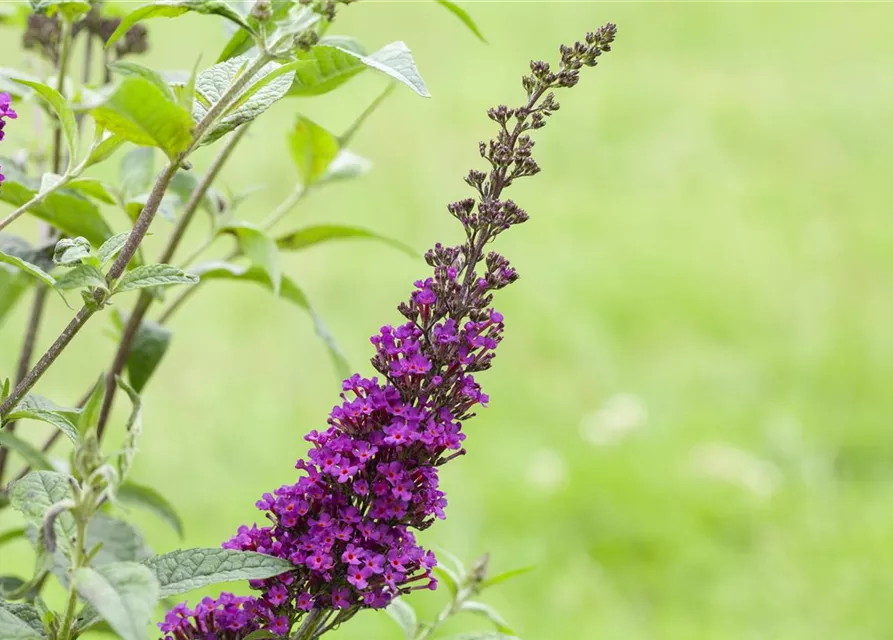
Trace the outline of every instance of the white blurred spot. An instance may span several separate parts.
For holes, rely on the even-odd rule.
[[[736,485],[761,497],[769,497],[774,493],[783,479],[781,472],[773,463],[759,458],[739,448],[724,443],[712,443],[698,446],[693,451],[691,457],[692,464],[696,471],[712,479],[724,481]]]
[[[527,482],[533,487],[544,493],[551,494],[555,493],[564,487],[568,481],[568,475],[567,464],[562,456],[557,451],[550,449],[539,449],[533,453],[527,471]]]
[[[617,442],[645,426],[648,419],[648,412],[647,407],[642,399],[634,394],[625,393],[612,396],[596,411],[584,417],[580,426],[581,435],[583,439],[596,446],[603,446]]]

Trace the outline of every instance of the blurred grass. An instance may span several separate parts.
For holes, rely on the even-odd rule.
[[[512,196],[530,210],[533,220],[500,241],[523,275],[497,302],[508,321],[508,336],[494,370],[485,376],[492,406],[468,426],[470,454],[445,468],[450,518],[425,533],[425,540],[469,559],[489,550],[498,569],[534,564],[538,569],[488,595],[524,638],[873,640],[893,634],[885,607],[893,596],[893,436],[893,331],[893,225],[889,224],[893,45],[888,31],[893,8],[876,4],[653,4],[474,2],[467,4],[490,42],[480,45],[453,17],[429,2],[369,2],[343,10],[335,32],[359,36],[371,49],[399,38],[410,44],[434,98],[425,102],[405,90],[396,93],[357,137],[354,148],[377,164],[370,177],[313,195],[288,222],[334,221],[371,227],[420,248],[460,237],[443,204],[466,194],[460,177],[476,160],[476,142],[491,133],[483,110],[495,102],[519,100],[518,77],[531,57],[553,58],[557,46],[610,19],[620,24],[617,48],[575,89],[560,96],[563,108],[538,140],[543,175],[518,185]],[[301,435],[322,423],[336,396],[336,379],[306,317],[256,289],[212,284],[174,322],[174,347],[146,396],[146,429],[134,477],[170,496],[185,518],[189,545],[215,545],[256,514],[252,504],[261,492],[294,480],[293,460],[305,450]],[[288,257],[287,270],[307,289],[355,365],[368,373],[368,334],[396,317],[394,307],[424,266],[379,246],[347,243]],[[280,102],[251,133],[223,178],[236,191],[263,185],[241,214],[257,221],[287,193],[294,179],[281,139],[297,111],[338,132],[373,98],[383,81],[368,74],[325,98]],[[199,55],[207,66],[224,40],[214,18],[152,22],[152,64],[159,69],[189,68]],[[42,383],[42,392],[60,401],[76,397],[112,349],[98,320],[82,334]],[[383,615],[367,612],[337,636],[375,640],[399,637]],[[25,304],[0,333],[0,372],[13,370]],[[156,521],[136,514],[155,550],[168,550],[182,544]],[[2,573],[30,569],[24,544],[1,550]],[[41,338],[47,343],[70,316],[55,301]],[[3,31],[0,56],[9,65],[16,47]],[[431,612],[438,596],[428,593],[414,600]],[[25,133],[12,126],[9,147]],[[166,235],[160,220],[153,247]]]

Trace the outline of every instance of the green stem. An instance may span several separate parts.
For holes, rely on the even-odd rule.
[[[466,600],[472,595],[471,589],[467,587],[461,587],[449,605],[442,610],[435,620],[428,624],[420,626],[413,640],[426,640],[445,622],[453,615],[457,613]]]
[[[71,575],[69,581],[69,597],[64,611],[59,633],[59,640],[72,640],[75,636],[75,618],[78,600],[74,574],[84,564],[85,552],[84,547],[86,536],[86,519],[76,512],[76,538],[72,552]]]
[[[313,609],[305,618],[297,632],[292,636],[292,640],[312,640],[318,628],[320,622],[323,618],[326,612],[321,609]]]

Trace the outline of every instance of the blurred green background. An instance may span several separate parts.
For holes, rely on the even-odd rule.
[[[513,197],[531,212],[531,222],[503,237],[498,247],[514,261],[523,278],[497,300],[509,330],[494,369],[483,377],[493,402],[467,429],[469,454],[444,469],[450,517],[425,533],[424,540],[469,560],[489,550],[496,570],[535,564],[535,571],[487,595],[525,639],[874,639],[893,636],[888,606],[893,596],[893,392],[893,226],[889,222],[893,95],[892,6],[875,4],[618,4],[587,2],[467,2],[490,44],[480,44],[450,15],[430,2],[364,1],[343,11],[333,32],[355,35],[371,50],[398,38],[410,46],[434,98],[424,101],[401,87],[357,136],[353,148],[376,163],[369,176],[313,194],[281,229],[321,220],[366,226],[421,248],[461,236],[443,205],[468,193],[460,177],[478,162],[475,143],[493,130],[483,111],[492,104],[520,100],[519,77],[531,57],[554,60],[557,46],[611,19],[620,25],[616,50],[560,99],[563,108],[537,139],[542,175],[514,187]],[[252,504],[261,493],[294,480],[304,432],[321,426],[337,395],[337,379],[306,315],[259,289],[215,282],[174,319],[175,343],[146,395],[146,426],[134,479],[154,485],[174,502],[186,522],[185,543],[148,515],[135,514],[154,550],[217,544],[257,514]],[[395,307],[425,266],[377,244],[343,243],[288,256],[286,270],[306,288],[357,369],[370,373],[368,337],[380,324],[397,320]],[[335,131],[343,130],[385,84],[379,76],[366,74],[321,99],[280,101],[254,128],[222,178],[236,192],[259,186],[241,214],[258,221],[291,190],[295,178],[283,137],[298,112]],[[167,70],[210,64],[226,38],[216,17],[150,22],[153,67]],[[41,383],[41,393],[71,403],[111,356],[106,319],[91,323]],[[384,614],[364,613],[336,637],[387,640],[400,634]],[[0,372],[13,371],[25,304],[0,332]],[[3,574],[31,569],[25,543],[0,551]],[[56,299],[41,338],[47,344],[71,315]],[[0,57],[8,65],[18,61],[16,37],[3,30]],[[424,593],[412,601],[432,613],[442,596]],[[168,223],[158,220],[150,246],[160,246]],[[31,133],[12,126],[7,148]],[[8,511],[0,515],[0,529],[15,521]],[[459,620],[449,630],[464,630],[476,621]]]

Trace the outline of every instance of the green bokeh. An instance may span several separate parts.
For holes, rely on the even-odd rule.
[[[483,377],[492,405],[467,426],[469,455],[450,464],[442,475],[450,498],[449,519],[426,532],[424,540],[469,559],[489,550],[496,569],[535,564],[537,570],[492,592],[488,597],[526,639],[873,639],[893,635],[887,607],[893,595],[893,438],[889,432],[893,409],[893,226],[889,222],[893,100],[893,42],[888,36],[893,7],[867,4],[648,4],[480,2],[467,5],[490,42],[483,46],[442,8],[421,1],[360,3],[342,12],[335,31],[358,36],[372,48],[400,38],[411,47],[434,98],[397,91],[359,134],[353,147],[376,163],[369,177],[309,197],[283,228],[323,221],[367,226],[420,248],[461,236],[443,205],[468,193],[460,178],[478,160],[475,143],[491,134],[486,107],[519,99],[518,77],[531,57],[553,57],[557,46],[610,19],[620,25],[616,49],[572,91],[559,96],[564,107],[537,139],[542,175],[518,185],[512,196],[531,212],[531,221],[502,238],[499,248],[514,260],[523,278],[497,301],[507,320],[507,336],[494,369]],[[188,545],[215,545],[256,514],[252,504],[261,493],[294,480],[293,461],[306,450],[301,435],[322,425],[337,396],[337,380],[306,316],[260,290],[215,282],[175,318],[172,350],[146,395],[146,428],[134,476],[169,495],[185,519]],[[346,242],[287,257],[285,270],[306,288],[357,368],[369,373],[367,336],[397,316],[394,309],[425,265],[378,245]],[[279,102],[252,131],[222,177],[236,192],[263,186],[243,207],[242,216],[258,221],[288,192],[295,180],[282,137],[298,112],[335,131],[344,129],[384,84],[369,73],[327,97]],[[200,54],[208,65],[225,39],[216,17],[151,22],[152,65],[160,69],[189,69]],[[92,322],[42,382],[42,392],[61,402],[74,399],[111,355],[105,319]],[[381,613],[359,615],[338,637],[388,640],[399,633]],[[0,372],[13,370],[25,304],[0,332]],[[156,551],[183,545],[151,517],[135,514]],[[2,573],[31,567],[25,544],[0,551]],[[71,315],[54,299],[40,340],[46,345]],[[17,45],[7,30],[0,32],[0,61],[15,64]],[[27,116],[10,128],[7,148],[31,135]],[[149,247],[160,247],[168,223],[159,220]],[[424,611],[434,611],[435,593],[417,598]],[[202,151],[195,164],[206,167],[211,152]]]

